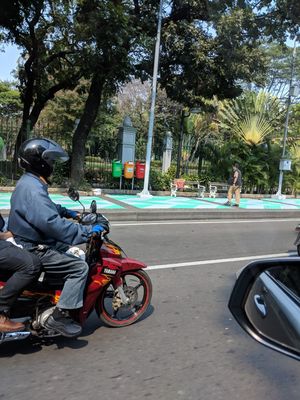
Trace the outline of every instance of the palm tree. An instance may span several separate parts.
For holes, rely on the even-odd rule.
[[[299,141],[294,143],[290,150],[290,153],[292,161],[292,173],[287,175],[286,183],[290,185],[294,196],[297,197],[297,195],[300,191],[300,151],[299,140],[297,140]]]
[[[219,107],[219,112],[218,117],[221,128],[250,145],[255,146],[265,142],[267,138],[278,135],[281,130],[282,123],[285,111],[279,99],[264,91],[257,92],[247,92],[239,98],[233,100],[220,102]]]

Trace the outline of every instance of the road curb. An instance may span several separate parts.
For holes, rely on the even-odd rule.
[[[245,211],[240,209],[236,210],[218,210],[210,211],[183,209],[178,210],[139,210],[135,211],[129,210],[103,210],[103,214],[111,221],[150,221],[173,220],[202,220],[225,219],[274,219],[295,218],[300,220],[300,210],[249,210]]]

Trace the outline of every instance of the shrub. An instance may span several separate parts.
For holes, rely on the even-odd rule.
[[[4,175],[0,174],[0,186],[8,186],[9,182],[9,181]]]
[[[52,176],[52,184],[53,184],[59,187],[67,187],[70,174],[70,170],[71,164],[70,159],[68,162],[62,163],[56,163],[55,165],[54,172]]]

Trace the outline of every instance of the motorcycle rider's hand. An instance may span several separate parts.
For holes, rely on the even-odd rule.
[[[73,210],[67,209],[67,213],[66,214],[68,218],[79,219],[80,215],[80,213],[78,212]]]
[[[7,232],[0,232],[0,240],[6,240],[10,238],[13,238],[13,234],[9,231],[5,231]]]
[[[100,233],[105,231],[104,227],[100,225],[94,225],[91,232],[92,232],[92,234],[97,235],[101,234]]]

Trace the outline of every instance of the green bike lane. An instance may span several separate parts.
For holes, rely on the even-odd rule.
[[[227,198],[208,198],[159,196],[157,195],[146,199],[135,195],[111,194],[103,194],[99,196],[93,195],[89,196],[85,195],[80,196],[80,201],[85,208],[88,209],[92,200],[96,200],[98,211],[104,213],[111,221],[148,220],[200,219],[227,218],[283,218],[287,217],[296,218],[300,217],[300,199],[291,198],[279,200],[280,199],[266,198],[259,199],[251,198],[242,198],[240,204],[239,208],[225,206]],[[82,206],[77,202],[72,201],[67,195],[54,193],[50,193],[51,199],[56,203],[70,209],[82,210]],[[9,213],[10,206],[11,192],[0,192],[0,210],[4,215]]]

